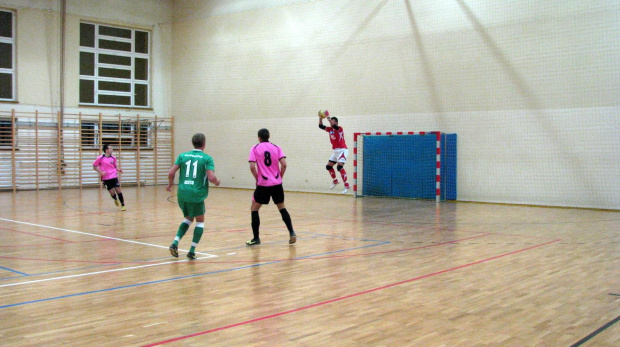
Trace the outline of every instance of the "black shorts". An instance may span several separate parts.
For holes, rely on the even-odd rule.
[[[115,188],[116,187],[120,187],[120,184],[117,177],[112,179],[107,180],[103,180],[103,182],[107,190],[110,190]]]
[[[282,184],[272,186],[257,186],[254,192],[253,198],[256,203],[263,204],[268,204],[272,197],[274,204],[279,204],[284,202],[284,193]]]

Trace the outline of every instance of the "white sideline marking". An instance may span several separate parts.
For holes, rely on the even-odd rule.
[[[187,260],[180,260],[169,262],[157,263],[125,268],[107,270],[95,272],[80,274],[57,277],[50,278],[30,281],[27,281],[15,283],[0,285],[0,288],[5,287],[13,286],[43,282],[62,279],[81,277],[94,275],[99,274],[112,272],[129,270],[148,267],[155,266],[170,264],[178,262],[186,262],[190,261],[189,259]],[[212,257],[203,257],[201,258],[197,258],[197,260],[210,258]]]
[[[178,262],[186,262],[190,260],[178,260],[170,262],[171,261],[124,268],[107,270],[95,272],[57,277],[9,284],[0,285],[0,288],[5,287],[49,281],[63,279],[80,277],[93,275],[112,272],[129,270],[149,267],[170,264]],[[26,222],[12,220],[10,219],[0,218],[0,220],[10,222],[32,226],[45,228],[62,231],[74,233],[96,237],[113,240],[137,244],[154,247],[168,249],[168,247],[129,240],[105,236],[89,233],[43,225]],[[197,258],[197,260],[218,257],[217,255],[198,252],[194,252],[197,254],[204,255],[204,257]],[[186,250],[178,249],[181,251],[188,251]]]
[[[153,323],[148,325],[144,325],[143,328],[145,328],[158,325],[163,324],[165,323],[163,322],[159,322],[157,323]]]
[[[163,246],[135,241],[111,237],[95,234],[77,231],[49,226],[37,224],[26,222],[17,221],[3,218],[0,218],[0,220],[5,221],[21,224],[32,226],[40,227],[57,230],[74,233],[91,236],[107,239],[125,242],[155,247],[167,249],[169,248],[167,246]],[[209,257],[217,257],[217,255],[210,254],[198,252],[194,253],[202,255]],[[178,250],[184,251],[188,251],[180,249]]]

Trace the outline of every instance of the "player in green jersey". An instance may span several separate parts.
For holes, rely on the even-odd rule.
[[[205,148],[205,135],[201,133],[197,133],[192,138],[192,142],[194,150],[180,154],[169,171],[168,176],[168,185],[165,189],[170,192],[175,178],[176,172],[180,170],[177,198],[179,205],[186,219],[179,226],[176,237],[169,248],[170,252],[174,257],[178,257],[178,243],[188,230],[195,217],[196,223],[193,235],[192,244],[187,257],[190,259],[196,259],[195,249],[203,234],[205,207],[204,200],[208,197],[209,186],[207,180],[219,187],[220,181],[216,176],[214,172],[214,163],[212,157],[203,152]]]

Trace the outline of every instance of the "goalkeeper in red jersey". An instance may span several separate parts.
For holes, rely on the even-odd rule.
[[[344,184],[344,188],[341,194],[345,194],[349,190],[350,186],[347,180],[347,175],[344,167],[348,155],[348,151],[345,140],[343,128],[338,125],[338,119],[335,117],[330,117],[329,113],[326,109],[325,111],[319,111],[319,128],[329,133],[330,139],[332,146],[333,152],[328,161],[326,167],[332,179],[332,184],[330,189],[332,189],[339,184],[334,168],[335,164]],[[323,119],[322,115],[324,115],[331,125],[327,127],[323,124]]]

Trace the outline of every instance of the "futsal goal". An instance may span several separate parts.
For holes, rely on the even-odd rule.
[[[419,199],[433,199],[437,202],[444,200],[456,200],[457,196],[456,173],[457,138],[456,134],[447,134],[437,131],[428,132],[376,132],[354,133],[354,183],[353,188],[355,197],[368,196],[374,196],[397,197]]]

